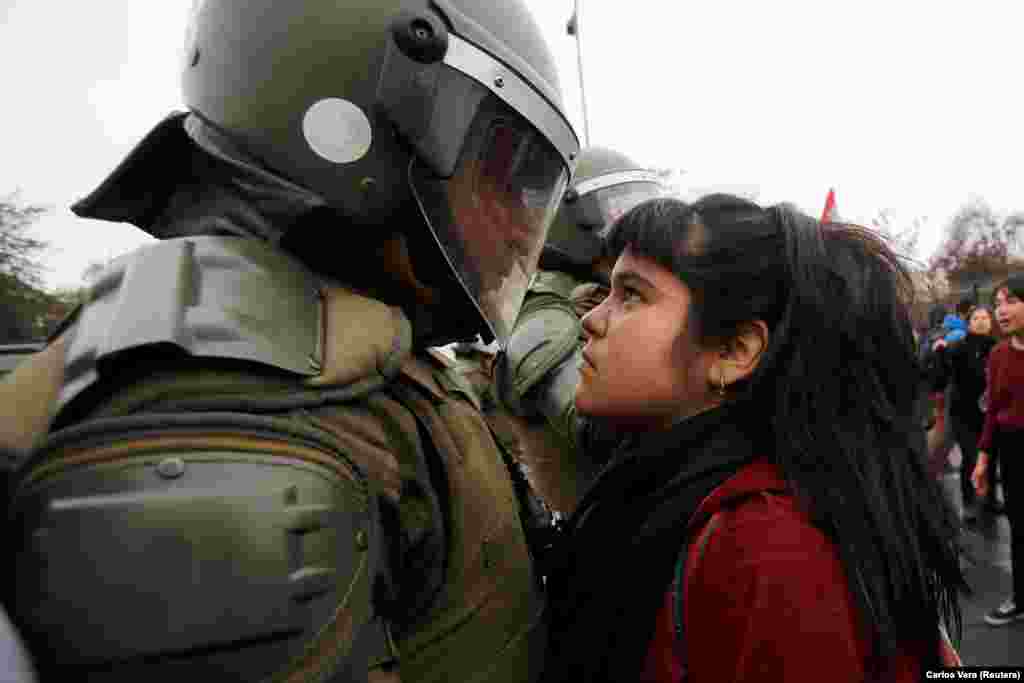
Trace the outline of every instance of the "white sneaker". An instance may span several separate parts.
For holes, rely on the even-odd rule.
[[[1016,606],[1014,598],[1011,597],[998,607],[986,615],[984,619],[987,624],[994,626],[1002,626],[1019,620],[1024,619],[1024,610]]]

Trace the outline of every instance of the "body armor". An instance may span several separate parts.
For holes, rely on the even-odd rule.
[[[536,679],[543,658],[541,585],[526,544],[535,509],[472,401],[425,347],[481,335],[507,339],[580,149],[562,106],[553,59],[523,0],[444,0],[196,0],[190,16],[182,66],[183,101],[190,111],[163,120],[89,197],[72,207],[82,217],[129,222],[163,241],[120,259],[102,274],[72,326],[14,381],[29,387],[22,419],[0,445],[26,452],[13,474],[10,512],[18,577],[12,612],[48,676],[100,680],[346,681],[397,676],[406,681],[525,681]]]
[[[404,680],[532,680],[537,673],[543,629],[540,583],[531,566],[518,499],[505,462],[468,393],[433,356],[411,354],[411,328],[399,310],[324,282],[264,243],[242,238],[197,237],[161,242],[110,266],[71,332],[56,430],[16,472],[11,516],[19,533],[17,615],[44,660],[92,681],[217,674],[220,680],[307,680],[312,671],[323,680],[340,680],[398,661]],[[133,343],[116,334],[110,322],[135,309],[112,282],[131,283],[141,291],[163,290],[149,311],[150,319],[169,321]],[[277,306],[291,306],[292,335],[257,334]],[[231,297],[242,282],[277,299]]]

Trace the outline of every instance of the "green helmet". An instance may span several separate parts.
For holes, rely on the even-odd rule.
[[[641,166],[622,154],[603,147],[590,147],[581,151],[572,185],[565,195],[545,244],[541,262],[542,267],[553,270],[586,271],[603,254],[605,237],[610,226],[617,218],[642,201],[665,194],[665,187],[655,172]]]
[[[432,275],[424,280],[437,283],[439,271],[450,281],[452,271],[481,316],[480,331],[504,340],[514,321],[578,153],[578,140],[564,113],[553,59],[523,0],[292,0],[196,0],[186,44],[183,77],[185,100],[191,110],[271,170],[316,193],[351,220],[350,226],[382,226],[404,206],[417,206],[430,231],[406,221],[400,227],[410,241],[414,271]]]

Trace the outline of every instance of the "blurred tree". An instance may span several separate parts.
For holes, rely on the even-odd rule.
[[[925,326],[927,318],[927,312],[932,305],[943,300],[948,292],[948,283],[943,272],[931,269],[920,257],[920,235],[927,226],[927,218],[918,216],[907,222],[899,221],[890,209],[882,209],[870,222],[869,227],[881,235],[895,252],[899,255],[910,272],[913,283],[913,299],[909,302],[914,326],[919,329]]]
[[[16,193],[0,198],[0,273],[10,276],[22,283],[36,287],[41,286],[41,274],[44,266],[39,259],[41,253],[49,247],[48,243],[33,237],[29,233],[30,226],[48,210],[44,207],[31,205],[20,205]]]
[[[918,261],[918,255],[921,231],[927,225],[927,219],[920,216],[916,217],[908,224],[900,225],[889,209],[881,209],[871,223],[871,227],[881,235],[900,256],[917,266],[921,267],[925,265]]]
[[[944,271],[950,283],[953,296],[986,296],[996,281],[1006,276],[1011,270],[1023,267],[1022,242],[1024,235],[1024,212],[1014,212],[1003,214],[997,212],[981,198],[972,198],[955,213],[946,226],[944,240],[929,263],[929,269]]]
[[[46,242],[30,235],[30,226],[48,210],[44,207],[24,204],[18,201],[17,192],[4,197],[0,197],[0,343],[16,343],[35,340],[45,335],[46,318],[52,302],[50,298],[41,288],[41,276],[44,267],[40,257],[48,246]]]
[[[0,343],[21,343],[35,341],[45,336],[45,326],[44,317],[49,304],[45,293],[20,281],[7,273],[0,273]]]

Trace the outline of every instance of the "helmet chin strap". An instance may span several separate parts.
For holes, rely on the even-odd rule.
[[[408,236],[403,233],[395,233],[384,240],[369,254],[362,252],[353,255],[359,259],[358,272],[364,274],[345,284],[356,287],[365,294],[402,309],[412,324],[414,338],[417,346],[437,346],[456,341],[475,338],[477,330],[454,330],[453,320],[474,318],[470,311],[452,312],[451,308],[462,309],[459,304],[445,306],[445,302],[452,300],[444,294],[451,291],[439,285],[425,283],[416,273],[412,263]],[[453,280],[452,287],[459,286]]]
[[[379,253],[382,265],[393,281],[405,291],[412,293],[412,297],[417,305],[424,306],[432,306],[437,305],[440,295],[439,290],[423,283],[414,272],[405,235],[399,233],[386,240],[381,247]]]

